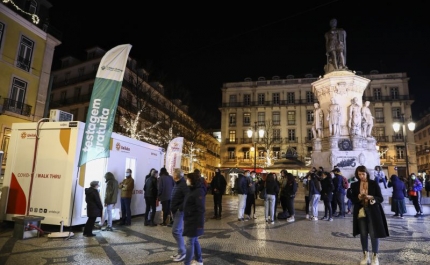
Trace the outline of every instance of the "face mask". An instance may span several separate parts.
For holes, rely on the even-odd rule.
[[[128,176],[126,177],[130,176],[130,173],[126,173],[125,176]]]
[[[414,176],[412,176],[411,179],[414,180],[417,178]]]
[[[191,186],[191,181],[187,179],[186,184],[187,182],[187,186]]]

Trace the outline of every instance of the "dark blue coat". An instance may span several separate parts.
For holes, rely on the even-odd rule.
[[[191,186],[190,191],[187,195],[184,202],[184,225],[183,236],[192,237],[197,237],[203,235],[204,231],[205,211],[205,197],[206,193],[204,188],[203,188],[201,183],[198,183],[195,187]]]
[[[87,204],[87,217],[100,217],[102,216],[103,204],[102,206],[100,195],[97,189],[91,187],[89,188],[85,188],[85,196],[86,194],[85,200]]]
[[[185,198],[186,196],[190,191],[188,186],[187,185],[184,177],[183,177],[177,181],[174,186],[172,191],[171,198],[170,208],[173,214],[177,211],[183,211],[183,207]]]
[[[393,187],[392,198],[398,200],[403,200],[405,197],[406,187],[405,183],[398,178],[398,176],[394,175],[390,177],[390,180],[387,186],[389,187]]]

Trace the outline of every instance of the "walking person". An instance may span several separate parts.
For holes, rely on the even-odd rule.
[[[215,175],[212,180],[210,184],[210,187],[212,191],[214,204],[214,215],[211,219],[221,219],[222,215],[222,200],[223,194],[225,194],[227,183],[225,179],[224,175],[222,175],[220,169],[216,167],[215,171]]]
[[[173,177],[175,184],[172,191],[171,198],[171,204],[170,208],[173,215],[172,234],[177,244],[178,248],[177,254],[170,257],[174,260],[172,261],[178,262],[184,260],[186,255],[186,251],[184,239],[182,234],[183,234],[184,202],[185,198],[189,192],[189,188],[184,177],[184,174],[182,170],[176,167],[173,171]]]
[[[309,192],[310,202],[309,207],[310,207],[309,211],[311,215],[312,214],[310,218],[308,219],[311,221],[318,221],[318,204],[320,199],[321,185],[321,184],[316,173],[312,173],[311,175],[311,179],[309,185]]]
[[[333,221],[332,214],[333,214],[332,209],[331,202],[332,200],[334,187],[333,182],[331,176],[329,172],[323,172],[322,176],[321,185],[321,199],[323,200],[324,204],[324,216],[320,219],[322,220]]]
[[[203,262],[201,248],[198,237],[204,234],[205,210],[205,199],[206,191],[203,185],[201,177],[195,173],[191,173],[187,175],[187,184],[190,189],[190,191],[185,198],[184,205],[184,225],[183,236],[187,237],[186,240],[186,256],[184,260],[184,265],[190,265],[194,257],[194,259],[198,265],[203,265]]]
[[[251,218],[251,211],[253,210],[253,212],[252,219],[256,219],[255,211],[256,207],[255,202],[255,193],[256,187],[255,176],[256,172],[254,171],[253,170],[250,174],[252,175],[249,177],[249,183],[248,192],[246,200],[245,211],[244,210],[245,219],[250,220]]]
[[[130,226],[131,224],[131,201],[132,195],[134,188],[134,180],[132,177],[132,170],[127,168],[125,176],[126,174],[126,176],[124,180],[119,184],[119,188],[121,189],[121,215],[122,215],[120,224],[123,225]]]
[[[158,177],[158,172],[157,170],[153,170],[151,176],[147,179],[146,179],[144,187],[144,196],[146,204],[145,219],[144,225],[147,226],[156,226],[158,225],[154,222],[156,211],[156,203],[158,192],[158,183],[157,185]]]
[[[412,201],[414,206],[417,213],[416,213],[415,217],[423,217],[423,208],[421,204],[422,192],[421,194],[422,188],[422,182],[418,179],[414,173],[412,173],[410,177],[409,184],[408,193],[409,191],[409,197]]]
[[[162,203],[163,220],[161,224],[161,226],[166,226],[170,223],[172,222],[172,216],[171,212],[170,207],[171,194],[175,183],[172,176],[168,173],[166,168],[164,167],[160,169],[160,176],[158,180],[158,200]]]
[[[276,196],[279,192],[279,186],[277,181],[273,173],[269,173],[266,178],[263,185],[260,189],[263,190],[264,188],[266,189],[266,193],[267,195],[264,203],[265,209],[265,221],[271,224],[274,224],[274,219],[276,203]]]
[[[245,221],[244,217],[244,213],[246,205],[246,200],[248,192],[249,184],[248,179],[250,172],[249,170],[244,171],[245,175],[241,174],[238,175],[237,185],[238,201],[238,221]]]
[[[86,223],[84,227],[83,235],[86,237],[91,237],[96,236],[96,235],[92,233],[95,222],[97,217],[101,217],[102,216],[103,206],[101,202],[100,195],[98,190],[99,186],[99,182],[97,181],[92,181],[89,188],[85,188],[85,199],[87,206],[87,216],[88,218]]]
[[[104,229],[107,231],[113,231],[112,226],[112,210],[117,202],[118,192],[118,182],[115,178],[113,174],[110,172],[106,172],[105,176],[104,176],[106,185],[104,203],[104,208],[105,212],[102,217],[100,222],[100,226],[104,225],[105,220],[106,215],[107,217],[107,227]]]
[[[373,255],[371,256],[371,265],[379,265],[378,253],[379,251],[379,238],[384,238],[389,236],[389,233],[384,211],[381,204],[384,200],[379,186],[375,181],[370,179],[370,174],[365,166],[358,166],[355,171],[355,175],[358,181],[351,184],[351,199],[354,205],[353,210],[353,236],[361,235],[360,236],[361,247],[363,252],[363,257],[359,264],[365,265],[370,263],[370,259],[368,251],[368,238],[370,235]]]
[[[392,195],[391,210],[391,211],[395,213],[393,217],[395,217],[403,219],[403,214],[407,212],[406,207],[405,200],[405,196],[407,191],[406,186],[403,181],[400,180],[397,175],[392,175],[388,183],[388,187],[393,187]]]

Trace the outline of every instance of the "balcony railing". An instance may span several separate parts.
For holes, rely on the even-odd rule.
[[[401,135],[393,135],[392,138],[392,142],[404,142],[404,137]]]
[[[242,107],[261,106],[283,106],[292,105],[309,104],[309,105],[313,104],[317,102],[317,99],[310,100],[306,99],[299,99],[297,100],[286,100],[266,101],[262,101],[242,102],[234,102],[222,103],[222,107]]]
[[[286,138],[285,139],[285,143],[297,143],[298,141],[298,137],[293,138],[295,137],[288,137]]]
[[[389,136],[374,136],[375,140],[378,142],[389,142]]]
[[[18,57],[18,61],[17,59],[16,65],[17,67],[22,69],[28,72],[30,69],[30,61],[27,59],[23,57],[19,56]]]
[[[367,97],[363,97],[363,101],[379,102],[386,101],[392,101],[409,100],[413,100],[413,97],[410,95],[397,95],[393,96],[379,96],[377,97],[373,96]]]
[[[225,141],[226,144],[238,144],[239,142],[238,143],[238,138],[227,138]]]
[[[376,117],[375,119],[375,123],[384,123],[384,117]]]
[[[62,87],[72,85],[90,80],[94,80],[97,72],[95,71],[92,72],[87,74],[86,74],[73,78],[66,79],[61,81],[58,81],[52,84],[52,90]]]
[[[311,142],[313,138],[309,137],[305,137],[305,143],[310,143]]]
[[[22,102],[7,98],[4,98],[3,107],[3,111],[8,111],[12,112],[25,116],[30,116],[31,114],[32,106],[22,103]]]

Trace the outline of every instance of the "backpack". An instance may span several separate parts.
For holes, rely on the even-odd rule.
[[[342,185],[344,189],[348,189],[349,187],[347,178],[346,178],[342,176],[343,180],[343,181]]]

